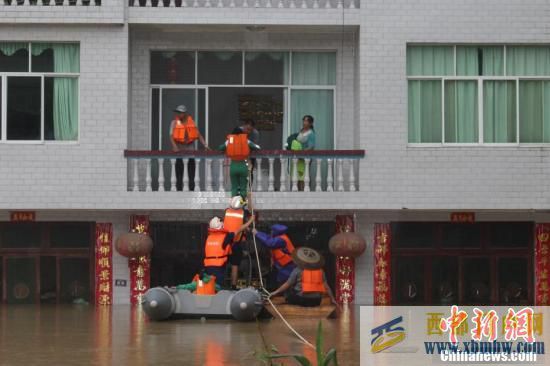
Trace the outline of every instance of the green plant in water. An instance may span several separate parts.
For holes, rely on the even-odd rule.
[[[324,341],[322,329],[322,322],[320,321],[318,325],[316,339],[316,346],[317,366],[338,366],[336,353],[336,349],[332,348],[327,352],[323,354],[323,347]],[[276,348],[273,345],[270,352],[265,352],[259,355],[258,354],[258,359],[269,365],[277,365],[272,360],[293,358],[300,366],[315,366],[306,356],[298,354],[280,354]]]

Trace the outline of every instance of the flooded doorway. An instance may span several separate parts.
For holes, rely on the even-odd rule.
[[[37,222],[30,223],[0,223],[0,274],[1,302],[10,304],[59,303],[90,302],[93,297],[93,267],[90,263],[93,256],[93,223],[85,222],[61,222],[57,223]]]

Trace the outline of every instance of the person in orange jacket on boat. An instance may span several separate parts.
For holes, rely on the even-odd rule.
[[[287,281],[296,266],[292,258],[292,254],[294,251],[294,246],[287,234],[288,227],[281,224],[275,224],[271,226],[271,235],[254,229],[253,233],[258,240],[267,248],[271,250],[273,263],[277,271],[277,280],[278,286]]]
[[[325,293],[328,294],[333,304],[337,304],[331,289],[326,280],[325,274],[322,268],[324,261],[320,255],[314,250],[310,248],[302,247],[293,253],[293,258],[298,266],[292,272],[287,281],[276,290],[270,294],[270,298],[285,292],[286,303],[308,307],[312,307],[319,306]],[[321,259],[314,264],[303,262],[300,258],[298,251],[304,251],[313,252]]]
[[[216,283],[223,287],[226,271],[226,266],[228,259],[232,253],[232,246],[234,243],[234,238],[243,232],[251,225],[254,220],[254,216],[252,215],[247,222],[234,232],[230,232],[225,229],[223,223],[219,217],[215,217],[210,220],[207,240],[206,238],[205,249],[204,268],[206,273],[210,275],[214,275],[216,279]]]

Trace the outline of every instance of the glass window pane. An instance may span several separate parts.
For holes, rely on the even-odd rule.
[[[437,257],[433,259],[432,268],[432,301],[430,305],[441,305],[448,306],[458,304],[458,259],[455,257]]]
[[[195,84],[195,52],[179,52],[157,51],[151,52],[150,79],[151,84]]]
[[[61,296],[61,302],[66,303],[71,303],[82,300],[86,301],[90,301],[90,280],[89,259],[85,258],[63,258],[60,260]]]
[[[156,88],[152,88],[151,101],[151,146],[152,150],[159,150],[159,117],[160,99],[159,97],[160,93],[160,89]]]
[[[419,305],[425,303],[424,286],[425,282],[424,269],[424,259],[417,257],[397,257],[395,263],[397,264],[394,269],[394,273],[396,274],[395,297],[396,305]]]
[[[303,126],[303,117],[310,114],[314,119],[314,123],[315,139],[310,141],[314,146],[308,146],[315,149],[325,149],[329,150],[334,148],[334,126],[334,99],[332,90],[291,90],[291,109],[292,113],[290,117],[291,129],[291,133],[300,132]]]
[[[504,75],[504,48],[501,46],[457,46],[456,51],[457,75],[462,76],[483,76]]]
[[[51,48],[45,48],[41,47],[36,44],[31,44],[32,51],[32,55],[31,62],[32,72],[54,72],[54,50]]]
[[[247,52],[245,55],[245,84],[260,85],[283,85],[288,83],[289,65],[289,54],[285,52]]]
[[[1,244],[3,248],[33,248],[40,247],[42,236],[42,225],[38,223],[10,223],[2,225],[0,233],[1,237]]]
[[[447,81],[445,84],[445,142],[450,143],[473,143],[478,142],[478,100],[477,81]]]
[[[14,258],[8,257],[6,261],[6,270],[7,300],[8,304],[31,304],[36,302],[36,259],[31,257],[29,258]]]
[[[407,46],[407,75],[412,76],[432,76],[437,75],[441,76],[448,75],[454,75],[454,49],[450,46]]]
[[[534,240],[533,235],[533,223],[527,222],[504,222],[500,223],[492,223],[490,226],[490,234],[489,238],[491,246],[497,248],[528,248]]]
[[[70,223],[50,223],[50,246],[53,248],[89,248],[91,243],[91,236],[92,236],[90,223],[84,222],[74,222]]]
[[[528,268],[528,262],[526,258],[500,258],[498,265],[499,297],[500,305],[529,305],[528,292],[528,276],[532,276],[532,273],[529,273]]]
[[[408,81],[408,139],[409,143],[442,143],[442,95],[441,81],[415,80]]]
[[[483,112],[484,116],[484,132],[483,136],[484,142],[491,143],[512,143],[516,142],[517,121],[516,108],[516,81],[485,81],[483,85],[484,108]]]
[[[512,76],[550,76],[550,46],[508,46],[506,49],[507,58],[506,63],[507,75]]]
[[[479,224],[473,223],[451,223],[447,224],[443,224],[442,239],[442,247],[453,248],[480,248],[481,244],[481,228]]]
[[[67,141],[74,141],[78,139],[78,124],[78,78],[57,77],[53,78],[47,76],[44,80],[44,136],[45,140]]]
[[[80,70],[80,51],[79,44],[69,43],[31,43],[32,53],[32,72],[57,72],[78,73]]]
[[[198,52],[198,84],[242,84],[242,52]]]
[[[491,296],[490,275],[491,271],[490,260],[487,258],[465,258],[463,261],[463,267],[462,271],[463,277],[464,305],[490,305],[491,301]]]
[[[336,53],[332,52],[292,52],[292,85],[336,85]]]
[[[7,140],[41,140],[41,81],[40,77],[7,77]]]
[[[0,42],[0,72],[25,72],[29,71],[29,62],[28,43],[12,42]]]
[[[400,223],[391,223],[392,240],[396,248],[428,248],[434,246],[435,238],[435,225],[430,223],[416,222],[400,222]]]
[[[519,81],[519,112],[520,142],[527,143],[533,143],[550,142],[550,108],[546,107],[550,105],[550,81]]]

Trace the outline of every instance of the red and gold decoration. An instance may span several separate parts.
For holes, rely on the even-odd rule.
[[[32,222],[36,220],[36,212],[34,211],[11,211],[10,214],[10,221],[13,222]]]
[[[143,255],[138,257],[129,258],[130,278],[130,292],[131,298],[130,300],[132,305],[140,304],[144,293],[150,288],[150,255]],[[133,215],[130,219],[130,232],[148,235],[149,233],[149,217],[145,215]]]
[[[450,215],[450,221],[456,223],[474,223],[475,221],[475,213],[473,212],[452,212]]]
[[[535,260],[535,277],[536,281],[535,290],[535,306],[546,306],[550,305],[550,223],[540,223],[536,225],[536,237]]]
[[[340,215],[336,217],[336,235],[332,237],[329,243],[329,247],[332,253],[336,255],[336,301],[340,304],[346,305],[353,303],[354,299],[355,283],[355,258],[351,254],[357,254],[358,250],[349,250],[348,246],[349,240],[349,234],[357,235],[354,232],[354,225],[353,216],[349,215]]]
[[[374,305],[391,305],[391,230],[389,224],[375,224],[374,231],[374,301]]]
[[[112,242],[113,232],[111,223],[96,223],[95,248],[95,294],[96,304],[101,305],[112,305],[112,299]]]

